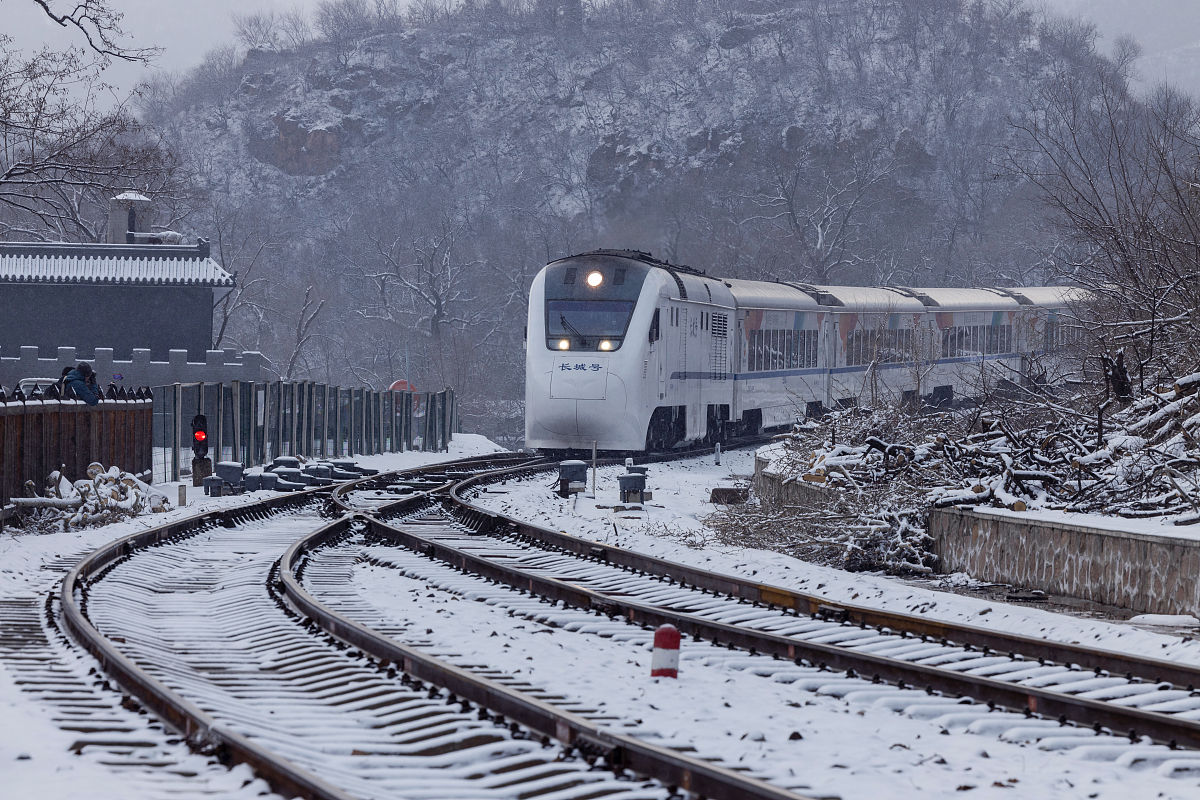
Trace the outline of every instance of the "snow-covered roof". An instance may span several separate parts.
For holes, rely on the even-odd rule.
[[[208,243],[202,241],[196,246],[75,244],[67,243],[0,243],[0,283],[40,283],[126,285],[186,285],[224,287],[235,285],[232,276],[210,257]]]
[[[1082,300],[1086,293],[1077,287],[1053,286],[1045,287],[1020,287],[1003,289],[1003,291],[1016,299],[1023,305],[1033,305],[1049,307],[1064,307],[1073,301]]]
[[[893,289],[874,287],[850,286],[826,286],[803,284],[795,284],[810,294],[823,306],[843,306],[847,311],[864,312],[925,312],[925,306],[920,300]]]
[[[992,289],[966,288],[906,288],[901,290],[910,293],[927,306],[943,311],[998,310],[1015,310],[1020,306],[1019,302],[1011,296]]]
[[[725,279],[724,283],[728,286],[740,307],[751,308],[816,310],[820,307],[813,298],[793,286],[781,283],[735,279]]]

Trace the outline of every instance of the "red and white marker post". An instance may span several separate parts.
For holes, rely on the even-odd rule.
[[[662,677],[677,678],[679,661],[680,633],[673,625],[665,624],[656,629],[654,636],[651,669],[651,677]]]

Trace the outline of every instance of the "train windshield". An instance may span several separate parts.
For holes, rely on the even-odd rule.
[[[552,349],[575,350],[614,350],[618,348],[634,310],[635,302],[630,300],[547,300],[547,330]]]
[[[620,349],[650,268],[632,259],[604,254],[588,254],[551,263],[545,269],[545,303],[547,346],[551,350],[606,352]]]

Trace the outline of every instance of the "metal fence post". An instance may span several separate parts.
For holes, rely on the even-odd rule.
[[[241,383],[238,379],[231,382],[231,407],[232,415],[231,448],[231,460],[246,463],[246,459],[240,451],[243,438],[241,434],[242,411],[241,406]]]
[[[407,392],[405,398],[406,407],[405,416],[406,434],[405,444],[408,451],[413,450],[416,433],[415,428],[415,415],[416,393],[411,392]]]
[[[333,392],[334,396],[334,417],[333,444],[332,455],[337,456],[342,456],[342,421],[341,398],[341,387],[335,387]]]
[[[170,434],[170,451],[172,482],[180,481],[180,441],[182,425],[181,415],[182,397],[182,387],[180,383],[175,383],[172,388],[173,406],[170,425],[168,426]]]
[[[223,384],[218,383],[215,387],[216,393],[216,430],[217,434],[216,441],[216,446],[213,459],[214,463],[219,462],[224,460],[224,448],[227,436],[224,423],[225,415],[225,393]]]
[[[433,408],[435,402],[433,392],[425,392],[425,426],[425,433],[421,438],[421,450],[428,452],[433,451],[433,441],[434,435],[433,428],[437,413]]]
[[[257,423],[260,406],[258,400],[258,384],[252,380],[249,384],[248,413],[247,425],[246,429],[248,448],[247,464],[255,464],[262,463],[258,449],[258,427]]]
[[[378,454],[384,452],[385,439],[384,434],[384,400],[382,392],[374,391],[373,393],[375,431],[374,452]]]
[[[305,381],[297,384],[300,396],[300,432],[298,436],[301,447],[300,451],[303,456],[312,456],[311,434],[310,382]]]
[[[366,389],[357,389],[358,401],[357,407],[358,409],[357,425],[356,430],[358,444],[354,452],[357,454],[364,454],[368,452],[366,443],[367,425],[366,402]]]
[[[285,407],[284,386],[282,379],[276,383],[278,390],[278,400],[275,413],[276,421],[273,427],[276,432],[276,438],[273,442],[273,456],[276,457],[283,455],[284,426],[284,411]]]
[[[305,440],[306,454],[311,457],[316,456],[318,452],[316,447],[315,434],[315,383],[311,381],[305,381]]]
[[[396,392],[388,391],[385,402],[386,408],[385,412],[388,423],[388,435],[387,446],[388,452],[397,452],[396,425],[396,416],[395,412],[396,396]]]
[[[319,451],[322,457],[329,457],[328,446],[329,401],[329,386],[325,384],[320,385],[321,407],[321,415],[319,423],[321,434]]]

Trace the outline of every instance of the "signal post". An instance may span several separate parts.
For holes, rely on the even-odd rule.
[[[213,473],[212,461],[207,457],[208,445],[207,420],[205,415],[197,414],[192,421],[192,447],[194,454],[192,462],[192,475],[193,487],[201,487],[205,478]]]

